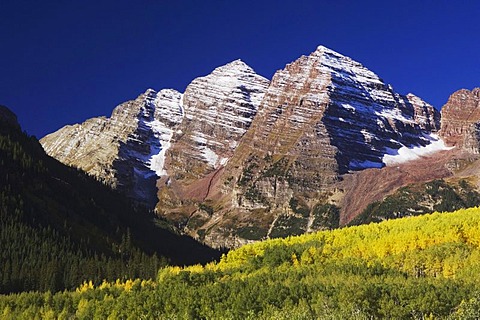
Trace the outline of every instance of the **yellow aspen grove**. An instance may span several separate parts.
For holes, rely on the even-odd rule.
[[[0,297],[0,315],[7,319],[30,319],[39,315],[47,319],[96,319],[135,318],[199,319],[299,319],[322,318],[339,319],[362,318],[395,318],[475,319],[480,306],[480,251],[479,242],[480,208],[471,208],[449,213],[438,213],[303,235],[254,243],[229,252],[219,262],[185,267],[163,267],[155,280],[128,279],[111,282],[103,281],[97,286],[91,281],[86,281],[74,291],[51,293],[32,292]]]

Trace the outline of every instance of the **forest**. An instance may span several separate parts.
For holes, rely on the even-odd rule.
[[[124,196],[79,170],[68,167],[46,155],[36,138],[22,132],[13,114],[7,109],[0,106],[0,293],[11,293],[35,290],[55,292],[76,287],[88,279],[98,284],[105,279],[109,280],[137,278],[155,278],[158,268],[170,264],[190,264],[211,261],[220,257],[220,253],[200,244],[191,238],[177,235],[159,226],[161,222],[149,211],[128,201]]]
[[[476,190],[474,181],[468,181],[468,179],[448,179],[448,183],[445,179],[438,179],[423,183],[414,184],[399,188],[396,192],[387,196],[381,201],[377,201],[368,205],[362,213],[348,224],[353,225],[364,224],[372,222],[379,222],[388,219],[394,219],[407,216],[420,215],[437,211],[440,212],[449,212],[464,208],[476,207],[480,205],[480,193]]]
[[[97,284],[88,280],[74,290],[61,292],[27,292],[0,296],[0,318],[5,319],[365,319],[379,318],[402,319],[479,319],[480,312],[480,208],[470,208],[448,213],[436,213],[326,231],[281,239],[273,239],[241,247],[224,255],[219,262],[183,267],[168,266],[160,268],[155,278],[107,281]]]

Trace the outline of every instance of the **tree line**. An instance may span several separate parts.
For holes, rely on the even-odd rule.
[[[172,266],[161,268],[155,280],[128,280],[106,281],[98,285],[88,281],[75,290],[56,293],[34,292],[0,296],[0,311],[5,319],[33,319],[37,318],[80,319],[274,319],[362,319],[381,318],[404,319],[478,319],[480,307],[480,209],[474,208],[450,213],[443,213],[386,221],[382,223],[358,226],[281,239],[274,239],[245,246],[229,252],[219,262],[181,268]]]

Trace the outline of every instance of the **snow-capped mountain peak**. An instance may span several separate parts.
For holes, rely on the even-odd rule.
[[[301,230],[311,231],[318,227],[312,214],[334,194],[341,193],[339,183],[345,176],[369,168],[380,168],[419,158],[447,148],[435,133],[439,128],[439,114],[432,106],[413,94],[401,95],[377,75],[357,61],[320,45],[309,56],[303,56],[276,72],[271,81],[255,73],[253,69],[240,59],[215,68],[210,74],[193,79],[183,94],[169,88],[159,91],[148,89],[136,99],[122,104],[115,109],[110,118],[95,118],[78,125],[65,127],[41,140],[47,152],[61,161],[81,168],[109,182],[139,201],[157,209],[159,213],[185,227],[184,231],[203,240],[215,246],[234,246],[245,242],[245,233],[236,233],[240,228],[256,230],[254,234],[266,237],[283,228],[281,224],[292,216],[300,218],[291,203],[303,203],[302,215],[310,214]]]

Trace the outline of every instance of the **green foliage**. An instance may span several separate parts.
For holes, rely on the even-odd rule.
[[[480,194],[465,180],[461,180],[457,183],[449,182],[442,180],[434,180],[421,185],[414,185],[401,188],[381,201],[372,203],[357,217],[349,224],[354,225],[382,221],[386,219],[391,219],[426,214],[434,211],[443,212],[447,212],[480,205]]]
[[[473,297],[466,301],[462,301],[460,305],[456,310],[450,317],[452,319],[473,320],[480,319],[480,292],[477,292]]]
[[[154,278],[159,267],[166,265],[168,257],[172,262],[181,264],[214,259],[217,253],[198,244],[190,238],[181,237],[154,225],[153,214],[141,208],[135,208],[120,194],[78,170],[67,167],[46,155],[37,140],[21,132],[18,128],[4,123],[0,119],[0,293],[36,290],[53,292],[76,287],[84,281],[91,280],[98,285],[103,279]]]
[[[310,210],[307,205],[296,198],[294,197],[292,197],[289,202],[289,205],[293,212],[300,215],[305,218],[309,217],[310,213]]]
[[[340,211],[338,207],[332,204],[319,204],[315,206],[313,211],[314,219],[311,228],[315,230],[330,229],[338,228],[339,226],[340,215]]]
[[[284,157],[273,163],[263,172],[262,176],[265,177],[287,177],[289,174],[289,162],[288,158]]]
[[[299,217],[295,215],[282,215],[277,218],[270,234],[270,238],[281,238],[286,237],[290,235],[299,235],[305,233],[307,228],[308,219],[303,217]]]
[[[438,213],[279,239],[273,239],[244,246],[223,256],[219,262],[182,268],[173,266],[161,268],[152,280],[130,280],[139,277],[153,278],[150,274],[164,262],[147,253],[149,239],[152,245],[163,242],[152,237],[152,231],[162,231],[147,222],[151,218],[141,211],[134,211],[122,198],[80,172],[65,167],[45,156],[35,140],[21,133],[4,134],[4,127],[0,126],[0,133],[7,138],[0,148],[0,283],[3,291],[37,290],[0,296],[0,319],[430,319],[478,319],[480,306],[480,208],[462,209],[452,213]],[[433,182],[425,193],[440,206],[456,206],[467,195],[476,196],[475,191],[461,181],[453,196],[447,184]],[[294,215],[278,217],[272,235],[288,227],[304,232],[308,220],[298,212]],[[336,218],[329,222],[326,217],[337,217],[338,207],[317,205],[313,210],[314,218],[334,225]],[[184,252],[193,247],[167,234],[163,234],[165,241],[176,245],[162,248]],[[59,292],[58,288],[77,286],[76,290]],[[398,216],[413,215],[412,211],[398,212]],[[403,189],[405,199],[413,195],[407,189]],[[111,281],[101,281],[102,276]]]
[[[9,319],[61,318],[96,319],[120,318],[127,319],[367,319],[478,319],[480,284],[477,274],[480,270],[480,209],[475,208],[451,213],[435,214],[322,232],[283,239],[275,239],[244,246],[225,255],[219,263],[186,267],[167,267],[159,270],[156,280],[133,280],[106,282],[96,285],[88,281],[72,292],[46,293],[33,292],[0,296],[0,318]]]
[[[253,240],[260,240],[266,237],[268,229],[267,231],[266,229],[256,226],[245,226],[237,229],[237,235],[242,238],[244,239]]]
[[[254,171],[258,168],[258,164],[257,163],[258,159],[254,156],[255,157],[250,157],[246,163],[246,165],[243,170],[242,174],[237,182],[238,186],[245,186],[249,184],[253,179]]]
[[[213,216],[214,211],[213,207],[210,206],[210,205],[203,203],[201,203],[197,206],[199,206],[199,209],[204,211],[211,216],[212,214]]]
[[[204,229],[199,229],[198,228],[197,233],[199,237],[200,241],[204,241],[206,233],[206,230]]]
[[[251,185],[253,186],[249,186],[244,195],[246,199],[247,199],[253,202],[257,202],[262,203],[266,205],[268,204],[268,202],[261,192],[257,189],[255,185]]]
[[[200,215],[195,215],[190,218],[189,218],[187,223],[187,227],[192,229],[196,229],[202,226],[208,220]]]

